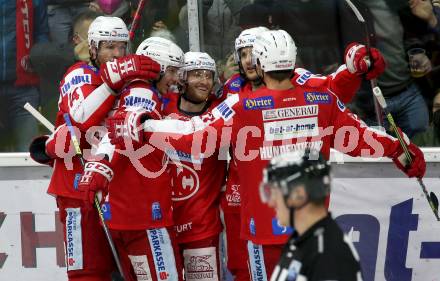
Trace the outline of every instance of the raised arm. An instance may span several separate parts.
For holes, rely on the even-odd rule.
[[[385,157],[391,158],[398,168],[404,172],[408,177],[423,177],[426,169],[426,165],[422,151],[415,145],[411,143],[405,134],[405,140],[412,155],[412,163],[407,163],[404,156],[404,151],[397,138],[391,136],[382,131],[373,129],[368,126],[354,114],[349,111],[339,100],[333,107],[332,119],[334,123],[333,140],[331,146],[340,151],[349,155],[354,156],[370,157],[374,158]]]
[[[132,112],[124,119],[115,120],[114,118],[108,121],[118,124],[108,127],[112,143],[119,144],[128,142],[128,140],[134,142],[134,146],[147,142],[157,147],[159,146],[166,147],[172,147],[186,152],[190,152],[193,145],[206,135],[210,139],[212,144],[210,149],[214,149],[218,142],[222,138],[224,126],[231,126],[238,107],[239,95],[232,95],[209,112],[203,115],[193,117],[187,121],[173,119],[157,120],[149,119],[145,112],[141,111]]]

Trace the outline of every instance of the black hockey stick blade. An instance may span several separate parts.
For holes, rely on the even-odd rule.
[[[433,206],[437,212],[438,213],[439,202],[437,197],[434,192],[431,191],[430,194],[431,201],[433,205]]]

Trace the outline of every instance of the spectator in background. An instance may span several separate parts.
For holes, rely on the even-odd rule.
[[[72,32],[72,23],[74,18],[79,14],[89,9],[90,4],[93,0],[46,0],[47,7],[48,19],[50,34],[51,41],[61,44],[65,44],[69,42],[69,37]]]
[[[135,33],[133,47],[137,47],[143,39],[154,36],[165,38],[173,41],[177,41],[180,47],[180,39],[175,39],[177,29],[179,29],[178,15],[181,8],[187,2],[183,0],[148,0],[145,5],[139,25]],[[129,0],[133,11],[135,11],[139,4],[139,0]],[[188,36],[182,33],[182,41],[188,46]],[[131,21],[127,23],[128,25]]]
[[[181,47],[184,52],[189,51],[189,42],[188,17],[188,13],[187,4],[184,4],[181,8],[178,14],[178,19],[179,25],[176,31],[176,36],[177,44]],[[213,0],[202,0],[199,6],[199,11],[198,15],[199,19],[199,23],[203,24],[200,31],[202,30],[206,32],[204,25],[206,24],[207,14],[213,3]],[[218,59],[215,56],[214,59]]]
[[[416,135],[412,138],[412,142],[418,146],[435,147],[440,147],[440,90],[438,88],[437,93],[434,97],[433,101],[432,116],[432,120],[431,124],[428,129],[424,132]]]
[[[428,115],[428,109],[423,97],[421,90],[412,77],[411,74],[404,40],[405,36],[405,30],[403,24],[402,11],[409,8],[407,1],[385,0],[359,0],[359,3],[366,6],[371,14],[371,18],[367,16],[367,20],[373,20],[374,26],[376,46],[382,53],[388,65],[384,72],[378,79],[378,83],[382,90],[388,104],[388,108],[393,115],[398,126],[411,138],[416,134],[427,129],[429,120]],[[375,124],[375,118],[371,90],[360,92],[354,103],[358,108],[362,110],[361,118],[371,125]],[[416,11],[424,7],[418,5],[424,4],[430,1],[420,1],[414,6],[412,6],[412,14],[418,17],[421,15]],[[428,23],[425,23],[424,29],[428,28]],[[420,35],[424,30],[418,29]],[[386,128],[389,126],[385,123]]]
[[[253,0],[224,0],[224,1],[234,16],[238,14],[244,7],[249,5],[257,1]]]
[[[159,37],[167,39],[173,42],[176,42],[176,38],[175,37],[168,28],[165,23],[161,20],[154,23],[150,34],[148,37]]]
[[[271,13],[271,24],[276,27],[286,30],[294,39],[299,50],[298,55],[303,65],[298,65],[309,70],[313,73],[329,74],[335,71],[342,62],[342,54],[341,50],[345,49],[345,45],[341,45],[339,15],[339,5],[345,5],[343,0],[307,0],[303,1],[291,0],[274,0]],[[357,39],[348,41],[352,42],[363,42]],[[349,18],[353,17],[351,13]]]
[[[111,16],[120,17],[126,22],[130,20],[130,6],[128,0],[50,0],[46,0],[48,7],[48,17],[51,41],[60,44],[65,44],[70,43],[73,25],[72,24],[75,18],[82,13],[90,10]]]
[[[41,80],[40,88],[41,96],[41,107],[43,115],[54,123],[58,109],[59,87],[60,81],[68,68],[77,61],[89,62],[90,57],[87,36],[88,29],[92,21],[101,14],[89,9],[81,13],[75,17],[72,24],[73,32],[68,43],[62,44],[54,42],[43,42],[35,44],[31,51],[30,58],[35,71],[39,76]]]
[[[405,47],[408,51],[408,57],[413,76],[420,87],[425,100],[431,109],[433,99],[440,87],[440,78],[437,71],[432,71],[432,65],[439,65],[438,55],[440,51],[440,24],[438,24],[440,20],[440,0],[431,1],[410,0],[408,8],[401,13],[402,23],[406,32]],[[411,53],[418,53],[417,55],[410,56]]]
[[[222,85],[231,77],[235,74],[239,73],[239,67],[237,63],[234,58],[234,54],[235,53],[232,52],[228,53],[224,60],[219,61],[218,66],[218,70],[220,82]]]
[[[211,55],[216,60],[223,59],[230,50],[235,38],[238,36],[241,30],[238,25],[238,13],[234,14],[228,6],[227,0],[204,0],[201,2],[202,6],[202,15],[199,15],[199,21],[201,24],[200,34],[201,32],[201,49]],[[188,50],[188,16],[187,7],[185,4],[180,11],[179,14],[180,33],[178,37],[178,43],[184,50]]]
[[[130,10],[130,5],[128,1],[124,0],[97,0],[95,1],[90,3],[89,8],[94,11],[98,13],[101,13],[109,16],[118,17],[122,19],[123,19],[126,24],[129,24],[131,19]]]
[[[33,136],[37,134],[37,121],[22,106],[27,102],[37,108],[39,104],[39,93],[37,88],[39,81],[33,70],[29,61],[30,48],[36,43],[48,41],[48,28],[46,8],[43,0],[23,0],[21,1],[0,1],[0,14],[2,19],[0,53],[1,60],[0,75],[1,79],[0,94],[0,111],[5,113],[5,120],[1,120],[7,133],[0,134],[0,145],[7,145],[0,149],[8,151],[27,151],[28,145]]]
[[[72,42],[74,46],[74,51],[75,59],[79,61],[90,62],[90,56],[88,44],[88,30],[90,25],[97,17],[102,15],[102,13],[98,12],[91,11],[87,11],[80,14],[74,19],[73,24],[73,31]]]
[[[438,8],[440,7],[440,1],[438,0],[429,1],[425,0],[409,0],[409,5],[412,14],[425,22],[428,26],[430,28],[434,30],[440,34],[440,30],[439,19],[440,15],[435,13],[434,14],[435,7]]]
[[[175,24],[177,24],[177,15],[175,9],[179,8],[175,7],[176,3],[172,3],[175,1],[169,0],[149,0],[146,4],[143,13],[142,20],[144,28],[151,30],[155,22],[161,21],[173,30]],[[134,11],[138,6],[139,0],[131,0]]]
[[[203,33],[204,35],[202,45],[203,50],[211,55],[217,60],[223,58],[230,52],[232,44],[241,31],[238,25],[237,16],[233,14],[229,7],[227,5],[226,1],[222,0],[214,0],[204,19]]]
[[[226,57],[216,62],[217,67],[218,79],[218,83],[215,84],[214,88],[214,92],[216,97],[221,97],[223,94],[223,86],[225,82],[235,74],[239,73],[239,69],[238,65],[235,61],[233,52],[231,52],[226,55]]]
[[[253,3],[246,6],[241,9],[239,13],[239,19],[238,23],[242,30],[259,26],[270,27],[272,24],[271,19],[272,21],[271,11],[268,5],[266,5],[259,3]]]

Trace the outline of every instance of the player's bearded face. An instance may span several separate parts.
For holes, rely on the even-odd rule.
[[[190,99],[198,102],[202,102],[207,100],[212,90],[213,86],[214,77],[212,72],[208,70],[194,70],[188,72],[187,81],[187,94]]]
[[[126,42],[105,41],[101,42],[100,42],[97,54],[97,61],[98,65],[100,65],[109,61],[125,56],[126,52],[127,43]]]
[[[255,81],[258,77],[255,68],[252,64],[252,47],[245,47],[240,50],[240,59],[242,66],[247,78],[251,81]]]

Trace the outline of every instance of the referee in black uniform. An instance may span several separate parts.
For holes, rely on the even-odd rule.
[[[315,151],[301,151],[282,155],[273,159],[264,171],[263,182],[260,187],[262,201],[267,203],[276,210],[277,218],[281,226],[293,226],[295,231],[285,246],[279,262],[272,275],[270,281],[362,281],[359,257],[351,241],[346,237],[333,219],[325,206],[325,202],[330,190],[330,164],[324,160],[322,155]]]

